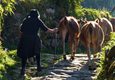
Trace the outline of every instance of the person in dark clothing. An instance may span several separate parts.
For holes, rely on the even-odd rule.
[[[21,63],[22,67],[21,71],[21,75],[24,75],[25,73],[26,63],[28,58],[33,57],[34,55],[36,56],[37,66],[37,70],[40,71],[41,71],[40,58],[41,42],[40,38],[38,34],[38,31],[40,27],[43,31],[51,33],[54,33],[58,31],[58,29],[56,28],[52,29],[47,27],[44,23],[40,18],[40,15],[38,11],[36,10],[38,9],[32,9],[29,14],[24,20],[20,27],[21,36],[20,39],[17,50],[17,55],[20,59],[21,57]]]

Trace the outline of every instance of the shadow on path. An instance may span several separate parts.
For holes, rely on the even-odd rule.
[[[85,54],[77,54],[75,60],[71,61],[67,60],[62,60],[57,63],[54,64],[54,66],[48,68],[43,70],[41,73],[48,73],[46,74],[38,77],[34,77],[30,80],[94,80],[96,71],[94,70],[89,70],[88,68],[87,55]],[[69,59],[69,55],[67,58]]]

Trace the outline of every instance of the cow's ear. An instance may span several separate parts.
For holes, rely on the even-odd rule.
[[[94,21],[97,23],[99,23],[99,18]]]
[[[67,16],[64,17],[64,18],[65,25],[68,21],[67,18]]]
[[[102,20],[99,16],[98,19],[99,22]]]
[[[101,18],[99,16],[98,20],[101,21]]]
[[[66,17],[65,15],[64,20],[67,20],[67,16]]]
[[[86,17],[85,19],[84,17],[84,24],[88,22]]]

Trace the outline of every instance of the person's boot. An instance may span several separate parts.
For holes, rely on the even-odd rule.
[[[23,76],[25,75],[25,69],[21,69],[20,75]]]
[[[37,66],[37,70],[38,72],[42,71],[42,67],[41,66]]]
[[[22,66],[21,64],[22,68],[20,74],[21,76],[25,76],[26,63],[27,59],[22,59]]]
[[[26,70],[22,69],[21,70],[19,77],[20,80],[25,80],[26,76],[25,71]]]

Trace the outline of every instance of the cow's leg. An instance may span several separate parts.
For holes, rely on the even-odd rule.
[[[79,41],[78,37],[77,39],[76,37],[74,42],[73,46],[74,44],[73,53],[73,57],[75,57],[75,55],[77,51],[76,51],[78,47]]]
[[[87,44],[86,47],[86,53],[87,53],[89,66],[91,66],[91,55],[90,48],[90,44]]]
[[[27,61],[27,58],[22,58],[21,63],[22,68],[21,71],[21,75],[24,76],[25,74],[26,65]]]
[[[70,43],[71,55],[71,56],[70,60],[74,60],[77,47],[78,47],[78,42],[79,44],[78,39],[71,39],[69,43]]]
[[[71,60],[74,60],[76,51],[75,44],[75,42],[73,42],[72,45],[72,49]]]
[[[100,44],[96,41],[94,42],[93,43],[93,58],[97,58],[97,54],[95,53],[99,52],[99,48],[101,50],[100,48],[102,47],[100,45],[102,44]]]
[[[64,60],[66,60],[66,56],[65,47],[65,40],[67,32],[67,30],[63,30],[65,31],[62,31],[61,36],[62,36],[62,40],[63,52],[63,56]]]
[[[93,44],[93,56],[91,69],[93,70],[96,69],[96,65],[95,61],[97,56],[96,54],[98,51],[97,50],[97,46],[96,42],[94,43]]]
[[[66,60],[66,56],[65,47],[65,39],[62,40],[63,50],[63,56],[64,60]]]
[[[74,60],[77,47],[78,47],[79,39],[75,37],[77,36],[74,37],[73,35],[69,35],[69,46],[71,50],[71,56],[70,60]]]
[[[96,44],[93,44],[93,51],[94,49],[93,54],[93,58],[96,58],[97,49]]]
[[[73,55],[74,51],[74,44],[73,46],[74,41],[70,35],[69,36],[69,45],[71,53],[70,61],[71,60],[75,59],[74,58],[74,53]]]

